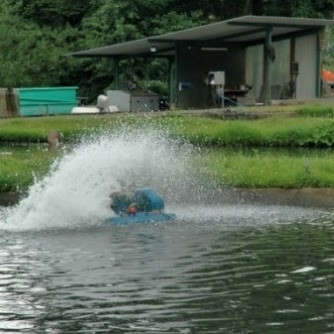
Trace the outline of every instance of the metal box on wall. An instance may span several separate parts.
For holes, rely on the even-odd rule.
[[[159,110],[159,95],[151,92],[147,92],[137,91],[132,92],[117,90],[108,90],[107,93],[109,104],[117,107],[119,111],[129,112],[130,111],[155,111]]]

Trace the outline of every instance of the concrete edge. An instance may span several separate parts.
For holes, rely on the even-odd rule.
[[[250,189],[243,189],[238,188],[234,189],[230,189],[226,190],[225,198],[228,203],[233,203],[255,204],[278,205],[300,206],[305,207],[315,207],[334,208],[334,188],[312,188],[290,189],[272,188]]]

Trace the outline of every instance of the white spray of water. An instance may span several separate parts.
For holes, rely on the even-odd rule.
[[[278,221],[285,213],[289,217],[296,215],[301,218],[301,213],[313,216],[315,212],[311,212],[276,207],[262,208],[255,206],[225,205],[208,205],[212,199],[221,198],[221,194],[215,188],[193,163],[196,152],[193,147],[172,140],[158,132],[141,129],[141,133],[121,131],[117,135],[109,136],[103,136],[90,140],[85,140],[53,165],[49,174],[44,178],[35,182],[30,188],[27,196],[15,206],[10,208],[3,208],[0,212],[0,230],[21,231],[35,229],[73,228],[103,224],[106,218],[110,217],[114,214],[110,208],[110,196],[112,192],[126,189],[133,190],[143,187],[152,187],[156,189],[165,197],[166,211],[175,212],[179,219],[195,221],[201,223],[209,221],[230,221],[234,224],[236,220],[241,221],[251,218],[259,222]]]
[[[95,225],[102,222],[113,214],[110,208],[110,193],[125,188],[133,188],[149,186],[154,187],[169,198],[186,178],[189,170],[189,160],[190,152],[189,148],[178,144],[157,133],[151,132],[146,132],[139,134],[120,134],[110,137],[105,136],[91,141],[85,141],[68,154],[54,164],[48,176],[36,182],[29,190],[28,196],[17,205],[3,211],[0,223],[0,228],[12,230],[46,229],[51,228],[67,227],[71,228],[86,225]]]

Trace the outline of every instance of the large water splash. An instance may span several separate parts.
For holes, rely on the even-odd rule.
[[[178,143],[157,132],[149,131],[138,133],[124,131],[120,134],[111,136],[104,136],[90,140],[85,140],[53,165],[50,172],[47,176],[30,187],[28,195],[17,205],[2,212],[0,227],[4,229],[22,230],[29,229],[43,229],[63,227],[75,227],[85,225],[97,224],[113,214],[110,208],[110,193],[117,190],[149,186],[154,187],[165,196],[167,202],[176,202],[181,193],[188,192],[191,187],[191,154],[192,148],[188,145]]]
[[[73,228],[103,224],[104,220],[113,215],[110,205],[110,193],[124,189],[134,190],[143,187],[155,187],[165,198],[167,211],[175,212],[179,218],[200,223],[224,220],[225,223],[246,220],[267,223],[270,215],[270,221],[277,221],[295,215],[299,217],[304,214],[313,216],[314,212],[292,209],[288,212],[286,208],[260,208],[256,205],[240,206],[237,201],[229,202],[235,197],[208,179],[208,171],[199,168],[194,162],[199,155],[203,159],[202,155],[192,146],[172,139],[160,132],[146,129],[138,132],[122,130],[117,134],[84,140],[52,165],[49,175],[35,182],[30,188],[27,196],[14,207],[4,208],[0,211],[0,229],[5,230],[18,231],[36,229]]]

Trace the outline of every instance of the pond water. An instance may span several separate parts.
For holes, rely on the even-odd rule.
[[[334,220],[331,213],[316,210],[288,207],[231,206],[222,208],[209,206],[201,208],[182,208],[200,215],[198,220],[183,213],[183,219],[167,223],[119,226],[104,226],[99,224],[94,227],[16,232],[2,230],[0,242],[0,332],[11,333],[286,333],[334,333]]]
[[[220,192],[216,202],[208,201],[197,171],[190,164],[193,150],[160,137],[146,136],[107,138],[81,145],[55,164],[50,174],[32,186],[27,197],[15,206],[0,209],[0,333],[304,333],[334,333],[334,213],[320,208],[235,204],[225,204],[219,200],[224,191]],[[118,226],[106,226],[103,221],[112,214],[108,206],[110,192],[126,186],[141,186],[149,183],[166,196],[167,211],[177,213],[177,221],[154,224],[150,223]],[[213,184],[208,187],[216,192]]]

